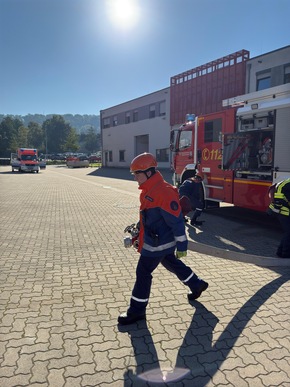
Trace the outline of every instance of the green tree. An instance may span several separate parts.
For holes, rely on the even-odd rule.
[[[21,147],[30,148],[31,146],[28,141],[28,128],[22,125],[18,128],[17,144],[19,148]]]
[[[84,137],[85,137],[84,141],[85,147],[86,150],[91,153],[98,151],[100,148],[100,134],[98,134],[96,133],[94,128],[92,126],[87,132]]]
[[[1,121],[0,126],[0,155],[3,157],[10,157],[11,152],[15,152],[18,146],[22,146],[24,145],[19,145],[18,140],[18,134],[19,128],[23,125],[21,121],[19,119],[15,119],[9,116],[7,116]]]
[[[67,152],[76,152],[79,148],[78,140],[78,136],[75,129],[73,128],[71,128],[64,145],[64,151]]]
[[[60,153],[65,151],[65,146],[66,142],[71,130],[70,124],[66,123],[64,119],[61,115],[53,115],[52,119],[47,119],[42,126],[44,132],[47,139],[47,147],[48,153]]]
[[[29,122],[28,127],[28,141],[29,147],[36,148],[41,153],[45,153],[45,135],[41,125],[35,122]]]

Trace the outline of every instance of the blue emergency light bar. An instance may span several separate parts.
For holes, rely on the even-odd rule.
[[[191,122],[195,121],[195,114],[187,114],[186,117],[186,122]]]

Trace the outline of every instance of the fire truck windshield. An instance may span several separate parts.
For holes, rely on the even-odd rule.
[[[36,160],[36,156],[34,155],[22,155],[21,158],[21,160],[28,161]]]
[[[190,147],[192,143],[192,131],[190,130],[182,130],[184,131],[180,131],[179,142],[179,149],[182,149]]]

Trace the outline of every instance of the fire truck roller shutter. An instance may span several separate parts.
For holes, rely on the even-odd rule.
[[[279,171],[284,172],[289,172],[290,160],[289,143],[290,145],[290,132],[289,128],[290,116],[290,106],[276,111],[276,126],[275,128],[276,132],[274,146],[274,168],[279,168]]]

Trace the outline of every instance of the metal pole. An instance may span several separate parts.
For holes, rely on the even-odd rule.
[[[194,129],[195,130],[194,137],[194,159],[195,169],[197,165],[197,144],[198,132],[197,134],[198,130],[198,116],[196,116],[195,119],[194,124],[195,122]]]
[[[45,158],[47,161],[47,128],[45,128],[45,134],[46,148],[46,153]]]

